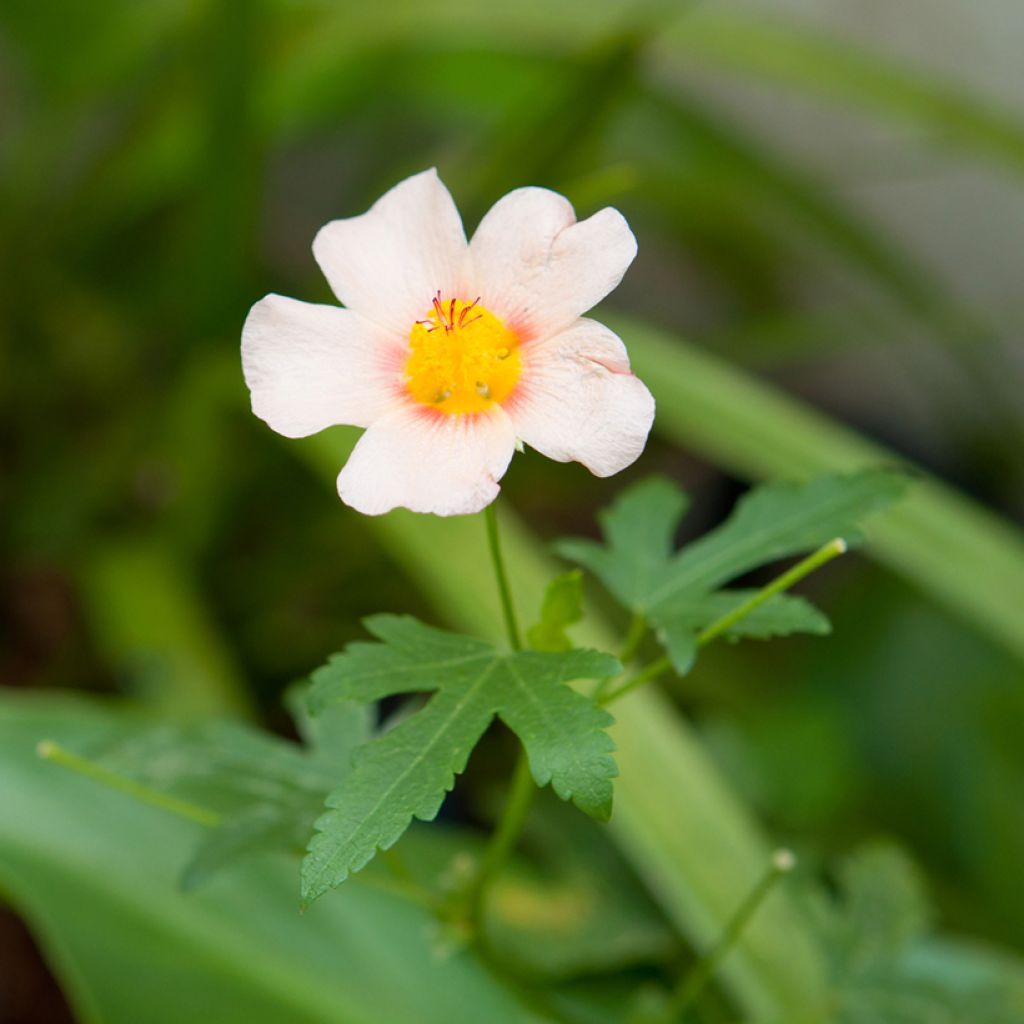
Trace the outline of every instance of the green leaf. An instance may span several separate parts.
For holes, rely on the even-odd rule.
[[[310,754],[319,761],[331,766],[340,773],[346,773],[350,769],[353,752],[373,736],[375,718],[374,709],[367,704],[337,703],[316,716],[308,714],[308,682],[290,688],[285,697],[285,703]]]
[[[725,523],[673,555],[670,543],[685,505],[681,492],[667,480],[655,479],[628,489],[601,518],[605,544],[575,540],[561,541],[556,550],[594,572],[614,596],[650,622],[679,672],[688,671],[695,657],[698,632],[743,602],[750,592],[717,590],[724,584],[764,564],[817,548],[838,536],[851,545],[862,540],[861,521],[895,500],[906,487],[905,473],[880,468],[844,476],[824,476],[803,484],[786,483],[764,486],[746,494]],[[796,632],[827,633],[829,622],[806,602],[784,596],[774,598],[731,627],[730,636],[768,637]]]
[[[1019,965],[1007,957],[957,950],[957,954],[929,934],[932,913],[919,870],[898,846],[874,841],[855,851],[839,868],[835,896],[817,892],[810,901],[811,918],[820,933],[822,947],[830,958],[836,1024],[958,1024],[962,1021],[984,1021],[988,1024],[1013,1024],[1024,1009],[1024,976]]]
[[[271,852],[301,852],[316,812],[316,806],[306,799],[305,814],[297,805],[287,809],[279,806],[256,804],[228,819],[205,836],[187,863],[180,877],[181,887],[187,891],[191,891],[208,882],[212,876],[225,869],[229,869],[258,853]]]
[[[432,914],[416,904],[370,885],[354,884],[300,917],[294,910],[295,861],[265,856],[237,866],[197,892],[182,893],[173,879],[202,829],[38,758],[35,745],[44,737],[83,753],[106,747],[140,728],[140,719],[97,702],[61,697],[0,694],[0,892],[28,924],[81,1024],[180,1024],[191,1019],[231,1024],[375,1024],[385,1021],[437,1024],[463,1019],[468,1005],[481,1020],[503,1024],[527,1024],[538,1019],[472,957],[438,957],[431,939]]]
[[[722,590],[698,598],[690,605],[677,607],[656,627],[656,636],[669,655],[676,672],[686,673],[697,657],[699,632],[732,611],[758,592],[750,590]],[[824,636],[831,631],[831,624],[825,615],[803,598],[779,593],[760,605],[732,625],[723,635],[733,641],[743,638],[765,639],[801,633]]]
[[[99,759],[105,767],[152,787],[194,801],[222,815],[222,822],[206,835],[180,875],[183,888],[192,889],[206,882],[216,873],[242,859],[267,851],[301,853],[327,793],[342,782],[351,768],[352,752],[370,738],[372,709],[352,704],[335,704],[313,720],[297,707],[305,689],[296,687],[288,697],[308,746],[304,747],[238,723],[214,722],[191,726],[161,726],[130,735],[108,749]]]
[[[861,847],[842,863],[837,873],[838,899],[820,901],[816,906],[816,920],[836,964],[837,973],[846,976],[889,964],[928,931],[931,914],[920,871],[900,848],[892,844],[876,842]]]
[[[598,818],[609,817],[615,764],[609,753],[613,745],[605,731],[613,719],[595,703],[565,685],[575,680],[607,678],[621,670],[615,658],[592,651],[504,653],[486,642],[429,627],[412,618],[382,615],[367,619],[367,628],[381,643],[354,643],[314,674],[309,706],[315,714],[337,702],[366,702],[399,693],[437,691],[422,709],[356,752],[352,774],[327,797],[328,811],[318,821],[302,871],[303,900],[309,902],[365,865],[379,849],[387,849],[401,836],[414,817],[431,821],[483,732],[497,714],[521,738],[533,776],[539,786],[551,783],[556,793]]]
[[[248,811],[256,804],[291,805],[299,794],[321,794],[339,781],[334,767],[314,758],[294,743],[237,723],[215,721],[192,726],[158,726],[124,738],[103,753],[99,760],[110,770],[128,776],[147,785],[201,803],[226,816]]]
[[[635,373],[649,382],[660,410],[655,427],[664,438],[696,452],[744,478],[782,477],[854,470],[898,461],[897,454],[863,438],[837,422],[687,343],[634,320],[609,315],[604,318],[628,343]],[[1024,542],[1018,528],[921,470],[908,497],[872,526],[872,555],[1013,653],[1024,660],[1024,621],[1018,611],[1024,604]]]
[[[567,632],[568,627],[580,621],[583,617],[582,594],[582,573],[577,569],[554,578],[546,590],[538,623],[528,629],[526,635],[529,646],[535,650],[552,652],[567,651],[573,649],[573,643]]]
[[[772,849],[756,822],[707,755],[700,740],[676,708],[653,687],[636,691],[617,704],[613,733],[621,776],[616,780],[616,811],[609,824],[610,831],[675,926],[701,948],[714,942],[735,911],[735,893],[748,891],[762,875]],[[428,517],[400,511],[362,521],[387,548],[439,613],[461,629],[498,641],[502,633],[502,613],[494,583],[478,568],[489,559],[485,533],[477,521],[464,517]],[[821,952],[791,897],[780,889],[767,900],[721,967],[722,980],[739,1005],[752,1020],[795,1020],[797,1011],[823,998],[824,974]],[[539,608],[542,593],[557,569],[519,518],[507,506],[498,512],[512,588],[519,608]],[[288,450],[305,459],[328,487],[358,437],[354,430],[338,428],[289,445]],[[620,640],[600,617],[590,613],[579,629],[586,643],[608,650]]]
[[[725,634],[728,638],[737,639],[744,637],[763,639],[800,633],[827,635],[832,627],[826,616],[802,597],[778,593],[732,625]],[[685,607],[679,609],[679,618],[690,623],[695,629],[701,629],[726,616],[755,595],[758,591],[726,589],[708,595],[693,607],[692,613]]]
[[[838,536],[851,546],[862,542],[861,521],[889,505],[903,493],[907,482],[906,474],[892,469],[875,469],[847,475],[826,475],[804,483],[776,483],[756,488],[743,497],[725,523],[688,546],[676,556],[649,598],[651,605],[662,609],[679,601],[681,595],[706,592],[763,564],[813,550]]]
[[[689,505],[687,497],[675,483],[663,477],[651,477],[636,484],[618,496],[612,505],[597,514],[606,543],[602,545],[592,541],[571,538],[558,541],[555,546],[557,553],[589,569],[627,607],[642,612],[650,594],[662,579],[666,563],[674,550],[674,535]]]

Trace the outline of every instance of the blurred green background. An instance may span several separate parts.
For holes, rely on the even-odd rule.
[[[876,548],[813,579],[809,590],[834,619],[835,637],[716,649],[675,694],[719,766],[773,834],[822,864],[879,833],[897,839],[924,868],[944,925],[988,942],[1024,946],[1024,669],[1024,547],[1015,526],[1024,512],[1024,305],[1024,89],[1019,74],[1024,8],[1002,1],[749,0],[745,3],[514,2],[498,7],[454,0],[368,4],[283,0],[7,1],[0,7],[0,450],[2,489],[0,681],[11,690],[58,688],[129,695],[171,717],[239,712],[284,730],[281,690],[359,632],[359,617],[381,609],[436,614],[402,540],[339,504],[332,483],[338,442],[286,443],[251,416],[239,366],[239,328],[250,305],[267,291],[330,302],[309,247],[322,222],[359,212],[404,175],[436,164],[471,227],[511,187],[538,183],[568,194],[582,217],[609,203],[626,213],[641,253],[607,311],[660,402],[656,435],[643,459],[622,477],[603,481],[528,453],[513,462],[503,492],[540,539],[594,531],[594,511],[627,481],[657,470],[681,480],[696,497],[686,537],[721,519],[748,480],[869,461],[879,443],[951,485],[923,483],[901,518],[879,529]],[[0,915],[0,1021],[64,1021],[57,990],[17,914]]]

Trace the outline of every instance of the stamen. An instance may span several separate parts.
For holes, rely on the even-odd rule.
[[[522,368],[516,349],[516,336],[482,305],[480,295],[470,303],[437,290],[432,298],[430,314],[414,322],[410,337],[411,353],[406,365],[407,387],[412,396],[423,405],[449,415],[465,415],[483,411],[504,400],[514,389]]]

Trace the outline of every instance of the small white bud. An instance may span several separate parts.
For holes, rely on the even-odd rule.
[[[775,870],[780,873],[787,873],[791,871],[795,868],[797,862],[795,854],[790,850],[786,848],[780,848],[775,850],[772,856],[772,865]]]

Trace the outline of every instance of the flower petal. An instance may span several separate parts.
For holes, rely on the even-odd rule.
[[[546,341],[522,348],[523,371],[520,385],[504,406],[520,439],[554,461],[579,461],[598,477],[611,476],[633,463],[643,450],[654,419],[654,400],[645,385],[631,373],[624,344],[612,331],[593,320],[579,319],[571,328]]]
[[[451,195],[432,169],[406,179],[387,192],[364,215],[330,222],[320,229],[313,243],[313,253],[335,294],[344,305],[403,338],[407,338],[415,320],[425,316],[438,289],[445,298],[459,295],[467,256],[467,245],[461,220]]]
[[[569,200],[554,192],[533,186],[512,191],[490,208],[470,242],[470,253],[477,289],[484,305],[526,340],[547,338],[572,324],[575,319],[595,305],[618,285],[637,252],[636,241],[621,213],[609,207],[578,223]]]
[[[271,293],[253,305],[242,331],[243,372],[251,394],[253,412],[280,434],[293,438],[306,436],[336,424],[366,426],[393,406],[400,383],[405,354],[400,345],[375,326],[350,311],[332,306],[310,304]]]
[[[515,448],[515,434],[501,407],[474,415],[446,415],[411,403],[398,408],[367,429],[338,478],[338,492],[344,502],[364,514],[377,515],[399,506],[418,512],[445,516],[476,513],[495,499],[500,489],[497,483],[508,467]]]

